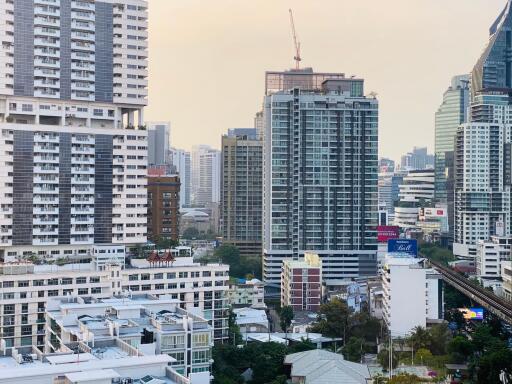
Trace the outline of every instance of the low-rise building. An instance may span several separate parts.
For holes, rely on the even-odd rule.
[[[502,270],[501,265],[502,262],[511,260],[511,256],[512,237],[492,236],[489,241],[479,240],[477,243],[477,253],[476,262],[477,276],[482,279],[500,279]]]
[[[281,289],[281,306],[290,306],[297,311],[318,311],[321,303],[322,295],[322,262],[319,256],[315,254],[306,253],[303,261],[288,259],[284,260],[282,264]]]
[[[12,347],[36,345],[40,347],[44,346],[45,312],[47,302],[53,298],[73,296],[103,299],[122,295],[127,292],[133,294],[169,295],[173,299],[180,301],[180,307],[189,311],[200,311],[202,316],[214,327],[214,340],[223,342],[228,336],[228,325],[227,312],[228,308],[227,293],[229,286],[229,265],[195,263],[191,257],[178,257],[162,260],[132,259],[130,264],[124,266],[117,264],[97,265],[93,262],[86,264],[70,264],[61,266],[44,264],[38,265],[28,262],[0,263],[0,339],[3,339],[7,347]]]
[[[501,274],[503,282],[502,285],[502,296],[508,300],[512,300],[512,261],[505,261],[501,263]]]
[[[255,333],[268,332],[270,328],[269,323],[267,316],[266,311],[261,309],[245,308],[239,308],[233,310],[235,317],[235,322],[239,327],[241,333]]]
[[[248,307],[265,309],[266,305],[264,301],[264,283],[254,277],[252,280],[238,279],[231,281],[230,282],[228,294],[228,302],[233,307]]]
[[[176,360],[172,365],[174,370],[186,376],[192,373],[210,371],[213,340],[213,330],[207,320],[179,307],[179,301],[163,297],[157,298],[153,296],[133,296],[102,299],[76,297],[49,301],[46,316],[46,334],[45,353],[60,353],[63,346],[75,342],[83,343],[93,348],[98,347],[101,343],[118,338],[146,355],[167,354]]]
[[[388,328],[393,336],[404,336],[408,334],[417,326],[426,327],[427,323],[443,319],[443,295],[442,278],[440,274],[434,270],[425,267],[423,259],[389,254],[386,258],[382,276],[383,300],[383,316]]]
[[[367,384],[371,383],[371,375],[368,366],[352,362],[346,361],[341,354],[331,352],[317,349],[317,350],[296,353],[286,356],[284,364],[287,366],[290,373],[291,383],[298,384],[331,383],[358,384]]]
[[[59,353],[53,354],[45,353],[33,346],[7,349],[0,356],[0,384],[168,384],[208,384],[210,380],[210,372],[192,373],[188,379],[174,370],[172,366],[177,360],[166,354],[160,354],[146,355],[136,348],[119,339],[104,340],[92,346],[82,342],[74,342],[62,345]]]

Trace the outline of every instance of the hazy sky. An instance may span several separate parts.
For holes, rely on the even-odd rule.
[[[260,110],[264,91],[264,71],[269,70],[284,70],[293,66],[293,46],[289,21],[288,8],[293,7],[297,29],[302,45],[303,66],[312,66],[316,71],[335,71],[366,78],[365,93],[376,92],[380,101],[380,155],[397,159],[414,146],[428,146],[434,151],[434,114],[453,75],[470,72],[488,40],[488,29],[505,5],[507,0],[149,0],[150,14],[150,72],[149,107],[146,113],[147,120],[171,121],[172,146],[188,149],[193,145],[202,143],[220,147],[220,136],[230,127],[252,127],[255,112]]]

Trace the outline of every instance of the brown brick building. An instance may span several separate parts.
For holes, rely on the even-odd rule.
[[[167,238],[173,240],[178,240],[179,234],[179,206],[180,180],[178,176],[148,176],[148,239],[155,242],[159,238]]]

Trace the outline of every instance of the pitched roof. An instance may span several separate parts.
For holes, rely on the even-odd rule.
[[[292,364],[291,377],[305,377],[304,384],[366,384],[371,377],[368,367],[365,365],[355,363],[344,360],[342,355],[322,350],[314,350],[298,353],[286,356],[285,364]]]

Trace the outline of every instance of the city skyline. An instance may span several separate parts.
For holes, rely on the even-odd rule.
[[[414,146],[428,146],[430,154],[434,149],[435,114],[447,85],[454,75],[468,73],[486,45],[489,27],[506,4],[504,0],[476,0],[469,5],[462,0],[455,0],[448,3],[438,0],[425,3],[396,0],[382,4],[372,4],[367,0],[351,4],[325,0],[324,7],[302,1],[261,1],[256,4],[240,4],[226,0],[211,4],[153,1],[150,8],[150,104],[146,113],[147,120],[170,120],[173,127],[171,145],[189,150],[196,144],[207,144],[220,149],[220,138],[229,128],[252,125],[254,115],[261,107],[262,81],[267,70],[286,70],[293,66],[293,48],[287,8],[293,7],[302,48],[303,66],[323,71],[341,72],[367,79],[367,93],[376,92],[381,103],[379,155],[397,160]],[[213,97],[216,102],[203,104],[201,115],[194,114],[195,104],[188,102],[199,94]],[[322,12],[325,7],[339,12]],[[340,23],[335,25],[336,15],[340,15]],[[397,136],[403,139],[399,142],[394,141]]]

